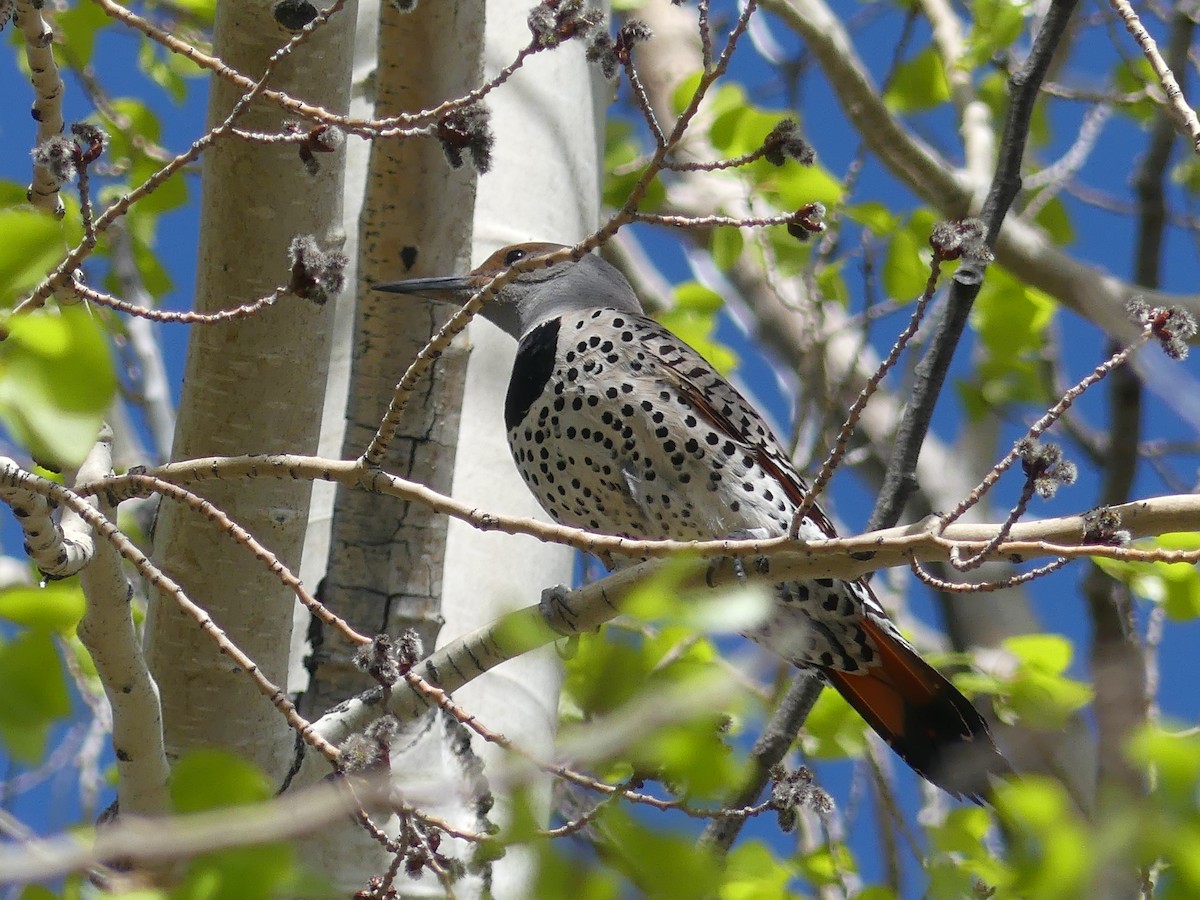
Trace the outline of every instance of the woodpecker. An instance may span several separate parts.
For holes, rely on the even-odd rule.
[[[761,416],[718,371],[679,338],[644,314],[633,288],[612,265],[589,253],[577,259],[534,267],[504,286],[481,313],[519,342],[503,411],[509,444],[517,468],[545,511],[558,523],[635,539],[701,540],[785,536],[806,493],[806,484]],[[953,796],[983,802],[991,777],[1011,772],[979,712],[901,636],[865,581],[818,578],[776,584],[773,611],[747,637],[793,664],[815,673],[838,691],[906,764]],[[498,250],[469,275],[415,279],[374,286],[379,290],[462,302],[519,261],[567,249],[552,243],[522,243]],[[819,506],[813,505],[799,527],[799,537],[807,541],[836,537],[835,528]]]

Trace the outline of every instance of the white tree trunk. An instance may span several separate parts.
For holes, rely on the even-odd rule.
[[[174,459],[271,451],[315,452],[333,309],[288,297],[255,318],[191,329],[180,417],[174,443]],[[225,138],[204,155],[200,249],[195,310],[206,313],[258,298],[289,277],[288,244],[294,235],[308,232],[324,242],[340,230],[342,187],[340,159],[329,158],[315,177],[307,175],[293,145],[257,145]],[[235,669],[194,622],[152,592],[145,639],[148,663],[160,687],[167,748],[172,758],[194,747],[228,747],[277,776],[287,770],[294,738],[283,719],[243,673]],[[273,682],[284,683],[294,596],[271,572],[197,514],[164,500],[154,535],[156,563],[184,586]],[[292,567],[297,566],[306,526],[310,488],[303,482],[257,479],[204,484],[199,490]],[[345,11],[278,66],[270,84],[336,111],[347,107],[354,2]],[[239,0],[218,5],[214,44],[216,53],[240,71],[260,74],[268,57],[286,40],[267,0]],[[278,132],[285,118],[277,106],[259,102],[238,123],[245,128]],[[208,120],[210,127],[225,118],[241,91],[214,78]]]
[[[612,90],[584,60],[582,44],[535,56],[520,73],[487,97],[496,139],[492,170],[480,179],[475,216],[475,261],[504,243],[533,239],[573,241],[585,236],[598,222],[603,113]],[[419,304],[361,293],[366,282],[408,275],[399,265],[399,247],[416,246],[419,259],[411,274],[448,274],[466,269],[468,260],[449,260],[456,235],[470,234],[470,226],[454,219],[472,212],[459,172],[451,172],[431,139],[407,140],[398,152],[422,154],[422,164],[384,165],[385,171],[411,176],[394,182],[385,221],[368,226],[371,214],[363,213],[364,243],[359,262],[376,247],[378,273],[359,273],[360,299],[374,306],[373,316],[413,315]],[[451,522],[442,585],[440,642],[450,640],[537,596],[541,588],[570,581],[574,552],[523,537],[481,533]],[[481,320],[470,326],[472,344],[453,479],[453,494],[483,508],[528,515],[539,512],[509,457],[503,426],[504,393],[515,347],[511,340]],[[541,758],[553,757],[559,674],[554,653],[545,651],[509,663],[455,694],[455,699],[483,721]],[[314,842],[304,853],[341,887],[360,887],[367,874],[381,872],[388,862],[378,847],[348,827]],[[488,5],[486,78],[508,64],[529,38],[526,4],[507,1]],[[445,747],[443,728],[436,727],[394,760],[396,771],[410,773],[416,783],[460,778],[460,766]],[[324,447],[340,446],[340,407],[348,394],[342,378],[351,357],[336,348],[325,417]],[[532,873],[524,856],[513,852],[495,867],[492,886],[497,896],[524,896]],[[406,340],[395,339],[378,373],[379,383],[394,384],[412,355],[418,333],[410,329]],[[328,542],[329,505],[315,522],[304,569],[307,584],[320,579],[321,540]],[[446,411],[444,356],[434,371],[443,380],[428,394],[426,415],[445,423],[461,418]],[[384,176],[379,170],[386,157],[375,155],[370,176],[354,171],[365,157],[351,149],[350,201],[360,196],[355,186]],[[423,106],[455,95],[445,73],[421,91]],[[435,813],[474,826],[469,804],[454,798]],[[407,895],[441,895],[440,885],[428,878],[421,883],[401,882]],[[366,73],[364,38],[372,44],[370,32],[361,26],[355,84]],[[441,551],[430,543],[436,529],[426,529],[420,560],[431,565]],[[440,467],[410,474],[436,486],[448,473]],[[423,33],[425,42],[457,33],[444,23]],[[310,713],[316,714],[345,688],[320,694]],[[386,578],[403,578],[414,562],[391,558],[396,571]],[[426,48],[419,58],[465,57],[463,50],[432,53]],[[366,497],[375,520],[389,501]],[[536,794],[544,815],[549,805],[549,783]],[[342,538],[334,537],[334,566],[347,534],[341,521]],[[366,585],[376,604],[387,582]],[[352,405],[365,389],[356,381],[349,389]],[[376,230],[381,225],[403,233],[383,239]],[[335,605],[344,612],[344,588],[338,588]],[[490,748],[475,742],[474,750],[488,760]],[[469,896],[478,886],[459,885],[459,896]],[[370,4],[365,4],[359,21],[371,21]],[[347,441],[343,453],[357,453],[362,447]],[[434,309],[435,322],[446,319],[450,311]],[[451,454],[439,452],[430,461],[443,463]],[[402,17],[396,27],[411,26],[414,17]],[[432,8],[444,21],[451,8]],[[394,621],[380,625],[394,634]]]
[[[613,89],[584,58],[584,43],[575,42],[537,56],[489,98],[496,141],[492,171],[480,179],[475,218],[474,261],[479,262],[500,246],[532,239],[574,243],[598,226],[604,115]],[[574,552],[524,536],[478,532],[456,519],[449,526],[443,609],[446,623],[438,643],[444,643],[490,621],[508,609],[535,601],[541,589],[570,582]],[[455,497],[480,508],[546,518],[518,474],[509,454],[503,420],[504,397],[516,347],[512,339],[484,320],[475,319],[468,330],[473,346],[469,364],[453,490]],[[454,693],[456,700],[486,723],[541,759],[553,758],[560,669],[553,647],[508,662]],[[488,7],[486,78],[508,63],[529,38],[526,0],[490,0]],[[527,896],[531,873],[526,862],[511,851],[496,869],[494,889],[498,897]],[[548,779],[531,796],[544,816],[548,809],[550,784]],[[472,745],[487,763],[502,753],[476,738]],[[503,805],[492,818],[504,818]]]
[[[353,150],[346,221],[356,235],[355,309],[343,318],[326,405],[323,442],[333,456],[355,457],[365,450],[407,365],[445,315],[435,304],[370,291],[371,284],[418,273],[437,274],[467,265],[476,179],[469,167],[452,170],[433,137],[376,140],[367,152]],[[391,634],[414,628],[431,648],[441,624],[440,601],[446,519],[417,504],[400,503],[362,492],[342,491],[319,512],[304,578],[311,585],[324,576],[323,600],[362,632]],[[431,108],[478,85],[482,68],[483,0],[450,4],[420,4],[413,13],[400,14],[392,4],[364,3],[358,31],[355,80],[366,92],[355,98],[356,115],[383,116]],[[443,355],[410,407],[382,467],[446,492],[450,491],[466,350],[461,344]],[[344,892],[364,888],[368,876],[385,872],[391,856],[355,823],[349,822],[306,843],[304,857]],[[312,649],[316,664],[302,704],[305,713],[315,718],[337,702],[373,684],[351,661],[354,649],[332,635]],[[439,767],[440,745],[433,744],[419,762],[406,757],[403,766],[424,776]],[[416,250],[414,269],[406,271],[401,254],[406,246]],[[319,765],[304,770],[304,778],[318,777],[328,769]],[[419,734],[429,723],[416,723]]]

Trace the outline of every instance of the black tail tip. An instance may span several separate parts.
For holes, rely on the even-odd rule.
[[[918,765],[915,761],[909,764],[932,783],[956,798],[968,800],[978,805],[991,804],[992,794],[998,783],[1013,776],[1015,772],[993,743],[989,734],[980,738],[962,739],[940,747]]]
[[[889,743],[901,759],[930,782],[953,796],[982,805],[988,803],[997,781],[1012,777],[1015,773],[998,748],[983,717],[967,699],[947,684],[949,690],[931,703],[908,706],[903,736],[898,735]]]

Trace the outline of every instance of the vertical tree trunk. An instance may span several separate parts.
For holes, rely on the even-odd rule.
[[[467,167],[452,171],[435,139],[420,137],[376,141],[372,147],[359,230],[357,298],[343,456],[350,459],[362,453],[376,430],[405,368],[447,314],[429,301],[372,292],[369,285],[410,274],[452,272],[468,264],[475,186],[474,172]],[[322,595],[331,608],[366,632],[393,634],[413,627],[431,648],[442,622],[439,611],[446,519],[419,505],[390,501],[360,492],[344,491],[335,502],[328,570]],[[410,14],[399,14],[391,3],[380,6],[375,116],[419,111],[465,93],[480,82],[483,32],[483,2],[420,5]],[[450,490],[466,356],[462,343],[445,353],[408,408],[400,431],[383,461],[382,467],[445,492]],[[352,647],[318,641],[312,682],[305,697],[305,709],[316,714],[372,683],[351,665]],[[410,271],[404,265],[405,247],[416,253]]]
[[[288,296],[261,315],[227,324],[192,327],[173,454],[176,459],[273,451],[315,451],[333,311]],[[204,154],[200,251],[195,310],[208,313],[259,297],[288,278],[287,246],[294,234],[311,233],[324,242],[340,229],[342,192],[341,164],[337,158],[325,159],[318,175],[308,176],[293,145],[260,145],[226,137]],[[278,776],[286,769],[294,740],[283,720],[244,674],[235,670],[193,620],[153,593],[146,629],[147,660],[161,689],[167,749],[173,757],[195,747],[227,746]],[[155,559],[256,662],[268,679],[284,683],[294,596],[267,569],[195,513],[165,501],[155,531]],[[262,541],[289,566],[297,566],[306,527],[310,486],[303,482],[256,480],[202,485],[204,495]],[[342,13],[277,66],[270,84],[333,110],[346,109],[355,3],[350,1]],[[272,17],[272,1],[240,0],[217,5],[214,51],[240,71],[257,74],[288,37]],[[259,101],[238,122],[242,128],[277,132],[286,118],[277,106]],[[208,118],[209,127],[224,120],[242,91],[214,78]]]
[[[475,220],[474,260],[479,262],[500,246],[528,240],[576,242],[599,225],[604,117],[613,89],[584,58],[584,43],[574,42],[534,57],[506,84],[488,96],[496,140],[492,170],[480,180]],[[542,589],[571,581],[574,551],[523,536],[479,532],[456,520],[450,522],[444,587],[445,641],[481,626],[514,606],[534,603]],[[468,329],[473,348],[469,364],[453,489],[456,498],[480,508],[546,519],[510,459],[503,419],[504,397],[516,347],[512,339],[478,317]],[[549,647],[500,666],[455,693],[456,700],[487,724],[542,759],[553,758],[560,672],[556,652]],[[487,77],[508,63],[529,39],[525,0],[491,0],[488,4]],[[496,867],[494,885],[497,897],[528,896],[532,874],[528,854],[511,853]],[[549,808],[550,780],[546,779],[526,796],[545,816]],[[500,754],[475,737],[472,747],[488,764]],[[505,797],[493,818],[505,819]]]

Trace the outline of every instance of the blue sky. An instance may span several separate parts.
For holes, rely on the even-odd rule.
[[[198,135],[205,105],[203,82],[193,82],[187,103],[175,108],[135,71],[136,42],[126,34],[102,38],[96,58],[97,76],[114,96],[129,93],[153,96],[163,122],[162,144],[178,152]],[[1122,277],[1130,277],[1134,219],[1066,198],[1076,236],[1071,252]],[[815,72],[801,88],[797,113],[823,164],[836,175],[844,172],[858,144],[823,79]],[[27,111],[32,96],[10,53],[0,55],[0,81],[10,86],[0,99],[0,178],[26,184],[33,127]],[[1159,699],[1164,715],[1188,724],[1200,721],[1200,697],[1191,689],[1193,648],[1200,637],[1197,623],[1168,622],[1160,654],[1162,689]],[[1128,181],[1146,139],[1142,131],[1123,116],[1112,116],[1081,181],[1103,187],[1122,202],[1132,199]],[[1085,656],[1089,624],[1078,586],[1086,569],[1076,564],[1030,588],[1047,629],[1070,636]],[[1172,404],[1173,397],[1192,392],[1200,371],[1196,360],[1154,369],[1165,373],[1158,383],[1161,395],[1147,397],[1145,435],[1168,440],[1195,440],[1197,430]],[[164,218],[158,242],[176,287],[163,305],[183,309],[190,305],[198,225],[193,204]],[[879,81],[891,59],[902,16],[894,7],[841,2],[834,8],[865,23],[855,34],[859,51]],[[763,359],[728,320],[719,333],[743,358],[739,375],[779,423],[790,422],[791,400],[782,394],[770,360]],[[1058,81],[1082,87],[1102,87],[1114,57],[1104,30],[1093,28],[1082,32]],[[1106,356],[1104,336],[1094,327],[1063,310],[1055,323],[1064,345],[1064,366],[1071,379],[1081,377]],[[776,74],[746,42],[737,56],[732,75],[746,83],[753,102],[785,110],[789,101]],[[42,830],[68,825],[77,813],[65,784],[26,794],[11,808]],[[1173,227],[1167,237],[1162,286],[1169,291],[1193,291],[1197,272],[1195,238]],[[874,496],[847,471],[834,481],[834,506],[848,530],[861,528],[870,512]],[[896,211],[915,208],[915,199],[875,162],[869,162],[853,198],[881,200]],[[1054,124],[1050,144],[1036,149],[1039,160],[1054,160],[1074,141],[1083,106],[1056,101],[1050,109]],[[1097,485],[1084,466],[1080,482],[1051,501],[1034,505],[1034,515],[1052,515],[1085,510],[1095,504]],[[953,162],[960,163],[955,124],[947,111],[916,117],[914,128]],[[683,259],[667,238],[642,228],[647,245],[665,260],[664,271],[674,279],[691,278]],[[168,368],[178,389],[187,330],[182,326],[164,326]],[[952,389],[948,387],[934,427],[952,439],[966,424]],[[1079,403],[1080,413],[1096,428],[1104,427],[1103,392],[1094,392]],[[1134,495],[1149,496],[1170,491],[1148,466],[1141,467]],[[90,112],[74,79],[67,79],[67,118],[69,122]],[[929,622],[938,620],[927,590],[917,587],[911,594],[912,607]],[[5,554],[20,554],[20,538],[6,515],[0,529]],[[879,321],[872,332],[888,343],[907,314]],[[1175,472],[1187,485],[1193,483],[1198,459],[1194,454],[1175,463]],[[972,366],[969,342],[957,355],[951,378],[964,376]],[[825,785],[836,795],[846,784],[846,768],[833,768]],[[769,30],[787,49],[797,45],[776,22]],[[1020,483],[1011,477],[998,488],[999,497],[1012,498]],[[1190,209],[1180,191],[1172,189],[1171,201],[1177,209]],[[1085,659],[1077,658],[1072,670],[1076,677],[1087,678]],[[1018,420],[1005,427],[1006,438],[1016,439],[1022,430]],[[1039,410],[1021,410],[1020,421],[1031,421]],[[199,179],[189,175],[189,189],[194,200]],[[770,835],[775,825],[766,821],[755,830]],[[919,26],[914,47],[926,40]],[[911,803],[915,794],[906,788],[905,801]],[[0,755],[0,774],[7,762]]]

